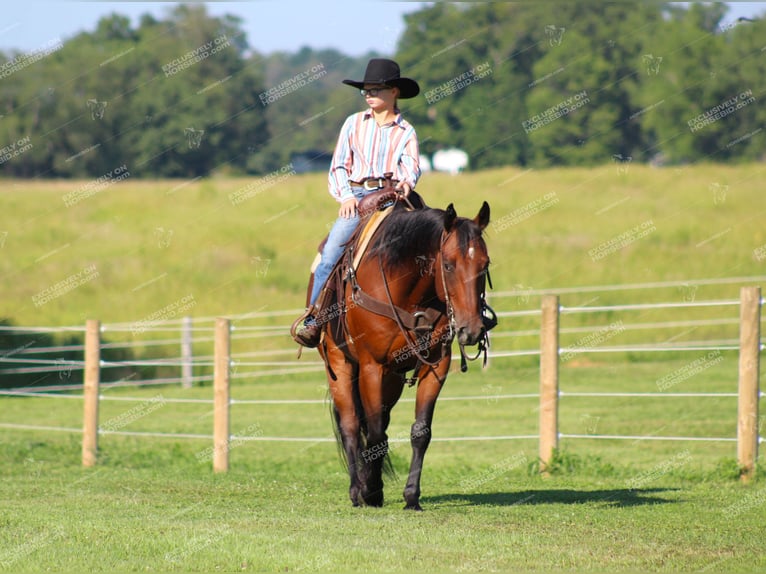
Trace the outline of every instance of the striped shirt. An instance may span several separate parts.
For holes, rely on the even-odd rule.
[[[329,171],[329,192],[337,201],[342,202],[354,196],[349,181],[360,181],[369,177],[381,177],[388,172],[392,172],[394,179],[407,182],[413,190],[421,174],[419,163],[419,147],[415,130],[402,116],[398,109],[395,121],[379,127],[370,110],[350,115],[342,126]]]

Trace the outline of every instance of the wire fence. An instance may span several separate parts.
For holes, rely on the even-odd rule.
[[[116,381],[100,383],[100,388],[153,385],[181,385],[187,387],[214,382],[215,355],[192,353],[191,348],[200,348],[216,342],[214,317],[200,317],[192,320],[180,318],[143,325],[138,333],[135,322],[100,325],[99,336],[115,333],[133,335],[132,340],[100,342],[100,350],[165,348],[169,356],[120,360],[98,360],[98,370],[131,368],[133,374]],[[582,355],[599,353],[742,352],[742,341],[736,337],[676,340],[677,334],[660,343],[605,344],[629,332],[685,329],[684,334],[700,328],[742,328],[742,319],[730,315],[725,317],[628,322],[621,319],[608,324],[560,327],[557,320],[556,336],[574,340],[556,349],[557,368]],[[324,371],[324,364],[318,360],[295,362],[296,347],[289,338],[289,324],[253,324],[298,316],[302,309],[250,314],[229,317],[230,336],[240,350],[228,356],[228,378],[243,380]],[[84,383],[70,384],[66,379],[73,373],[87,370],[86,361],[58,358],[37,359],[34,355],[85,352],[86,344],[24,346],[0,351],[0,377],[18,374],[56,374],[59,382],[33,388],[0,390],[0,396],[85,400]],[[718,299],[606,305],[556,306],[560,316],[599,315],[612,318],[617,314],[678,310],[684,312],[699,309],[730,309],[743,304],[741,300]],[[509,358],[536,357],[543,361],[543,335],[539,327],[493,331],[489,368],[493,368],[493,361]],[[555,402],[571,397],[610,398],[741,398],[741,392],[708,393],[704,392],[671,393],[665,392],[583,392],[560,390],[556,381]],[[556,422],[552,440],[555,447],[560,439],[717,441],[736,442],[738,437],[656,436],[632,436],[561,433]],[[100,428],[97,434],[212,440],[216,435],[190,433],[163,433]],[[442,397],[439,401],[538,399],[542,404],[547,400],[542,382],[540,392],[453,397]],[[276,398],[262,399],[238,399],[229,397],[228,406],[322,404],[325,400]],[[0,326],[0,332],[35,334],[86,333],[86,327],[24,327]],[[536,434],[440,437],[433,440],[448,441],[521,440],[542,439],[543,429]],[[333,437],[238,436],[229,434],[227,439],[244,441],[323,442],[334,441]],[[501,310],[496,313],[501,318],[540,321],[545,316],[545,309]],[[0,422],[2,428],[84,433],[82,428],[62,427]],[[544,292],[525,289],[492,294],[492,304],[509,299],[519,304],[519,297],[543,296]],[[151,367],[177,370],[177,376],[143,378],[134,374]],[[669,282],[662,284],[640,284],[621,287],[625,290],[685,286],[689,282]],[[213,399],[165,398],[167,404],[216,404]],[[504,341],[523,341],[528,339],[537,344],[528,348],[495,348]],[[100,393],[98,401],[147,401],[142,397],[112,396]],[[577,289],[576,294],[616,291],[616,286]],[[757,352],[764,350],[759,333],[761,317],[759,312]],[[701,280],[695,284],[720,284],[724,280]],[[267,338],[271,348],[263,348],[262,340]],[[763,395],[757,386],[756,396],[759,400]],[[764,301],[758,295],[759,310]],[[756,436],[756,444],[764,439]]]

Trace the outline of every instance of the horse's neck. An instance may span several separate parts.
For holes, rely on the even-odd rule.
[[[433,306],[437,300],[435,260],[419,260],[417,264],[395,270],[388,279],[389,290],[394,304],[404,308],[408,306],[423,307]]]

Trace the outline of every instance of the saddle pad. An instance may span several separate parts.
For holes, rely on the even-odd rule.
[[[321,252],[318,252],[315,256],[310,268],[310,272],[313,274],[314,273],[321,262]]]
[[[356,245],[356,251],[353,262],[353,269],[356,270],[360,262],[373,235],[385,218],[395,206],[393,204],[385,209],[373,212],[366,223],[360,235],[359,240]]]

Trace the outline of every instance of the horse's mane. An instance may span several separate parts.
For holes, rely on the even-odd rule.
[[[369,253],[373,256],[379,256],[388,267],[396,267],[404,263],[410,263],[418,256],[435,254],[439,251],[442,234],[444,230],[445,209],[427,208],[408,211],[397,206],[387,217],[370,244]],[[455,222],[461,252],[464,256],[470,242],[481,237],[481,229],[471,220],[460,217]]]

